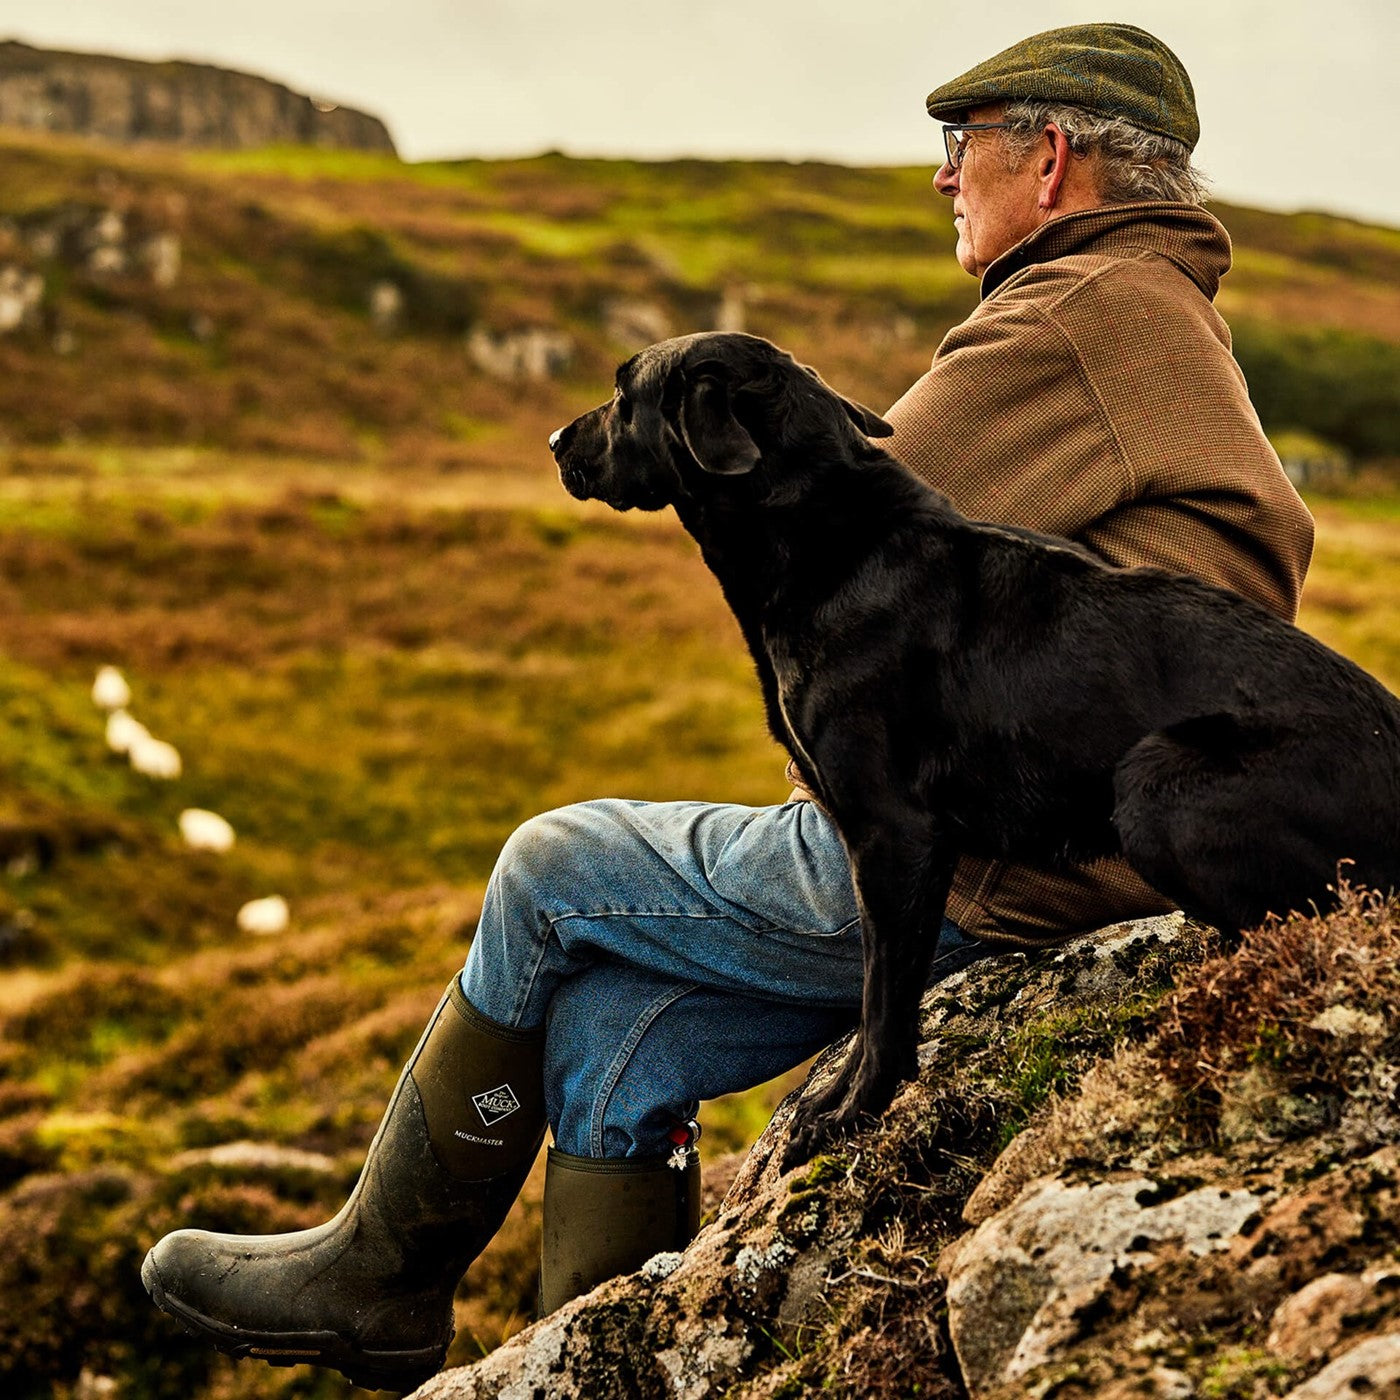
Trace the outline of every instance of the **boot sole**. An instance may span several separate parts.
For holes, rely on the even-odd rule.
[[[310,1364],[338,1370],[355,1385],[365,1389],[410,1392],[438,1373],[446,1359],[447,1344],[408,1350],[363,1349],[330,1331],[261,1332],[238,1328],[202,1314],[165,1291],[152,1256],[148,1253],[141,1268],[141,1280],[157,1307],[182,1325],[186,1332],[209,1342],[219,1351],[237,1359],[255,1358],[276,1366]]]

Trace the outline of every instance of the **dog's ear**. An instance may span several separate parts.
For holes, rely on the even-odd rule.
[[[837,394],[822,378],[816,369],[807,365],[799,366],[829,393],[838,400],[849,419],[866,437],[879,438],[892,436],[895,430],[886,420],[860,403]]]
[[[872,438],[884,438],[894,435],[895,428],[872,410],[857,402],[840,396],[841,404],[848,417],[865,436]]]
[[[729,376],[724,367],[716,362],[705,364],[687,372],[679,419],[680,432],[686,446],[703,470],[720,475],[740,475],[750,472],[758,463],[761,455],[755,442],[733,413]]]

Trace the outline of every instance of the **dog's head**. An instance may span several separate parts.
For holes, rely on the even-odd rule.
[[[821,462],[848,458],[854,437],[888,437],[894,430],[874,412],[833,392],[818,375],[766,340],[738,333],[703,333],[653,344],[618,368],[614,397],[553,434],[549,440],[565,488],[577,498],[597,498],[618,509],[656,510],[683,499],[704,497],[742,479],[749,498],[762,498],[799,485],[793,473],[819,470]]]

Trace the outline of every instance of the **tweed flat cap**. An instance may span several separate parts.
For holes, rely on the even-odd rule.
[[[930,93],[926,109],[934,119],[955,121],[970,108],[998,102],[1023,100],[1073,104],[1105,116],[1119,117],[1146,130],[1180,140],[1193,150],[1200,135],[1192,83],[1178,58],[1162,41],[1132,25],[1105,22],[1063,27],[1036,34],[1008,48]]]

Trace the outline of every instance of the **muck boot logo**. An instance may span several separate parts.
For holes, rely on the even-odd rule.
[[[506,1083],[493,1089],[475,1095],[471,1098],[485,1125],[489,1127],[520,1109],[520,1103],[510,1085]]]

